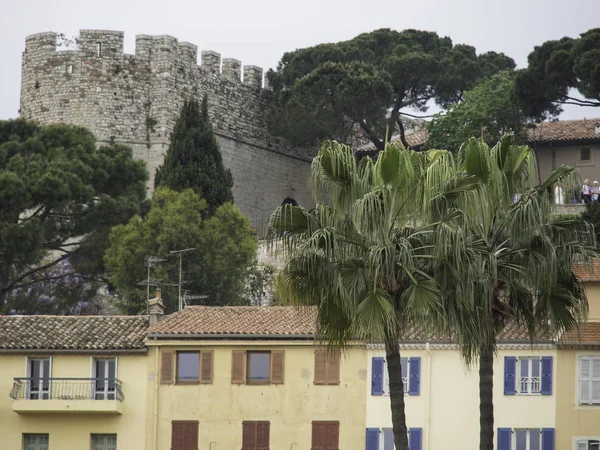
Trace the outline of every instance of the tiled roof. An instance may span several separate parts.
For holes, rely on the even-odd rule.
[[[406,140],[408,144],[412,147],[419,147],[423,145],[427,141],[428,133],[427,129],[422,129],[406,135]]]
[[[170,334],[174,337],[184,337],[191,335],[213,335],[217,338],[221,335],[232,335],[262,337],[272,336],[293,338],[299,336],[314,337],[317,314],[314,308],[299,310],[293,307],[279,306],[264,307],[236,306],[215,307],[205,306],[189,306],[180,311],[166,316],[159,322],[149,328],[148,334],[163,337]],[[413,327],[406,331],[402,339],[403,342],[418,342],[435,341],[449,342],[450,338],[442,338],[417,327]],[[530,341],[527,332],[510,323],[498,338],[498,342],[511,341]],[[537,341],[550,342],[550,338],[544,338]]]
[[[0,350],[69,350],[73,351],[84,350],[137,350],[145,348],[144,339],[148,324],[148,316],[39,316],[0,316]]]
[[[161,334],[184,335],[196,334],[221,335],[250,335],[281,336],[304,335],[311,336],[315,333],[316,308],[298,310],[294,307],[276,306],[265,307],[237,306],[212,307],[208,306],[189,306],[178,312],[166,316],[148,330],[148,334]]]
[[[600,124],[600,119],[589,119],[585,120],[569,120],[554,122],[543,122],[535,125],[535,127],[526,129],[529,143],[538,142],[584,141],[594,140],[600,143],[600,134],[596,134],[596,124]]]
[[[574,274],[583,281],[600,280],[600,259],[596,258],[586,263],[577,263],[572,266]]]
[[[596,347],[600,348],[600,322],[586,322],[584,323],[580,323],[578,327],[571,330],[563,334],[560,341],[560,345],[563,347]]]

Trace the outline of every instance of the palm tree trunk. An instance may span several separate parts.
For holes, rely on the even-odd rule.
[[[480,405],[480,450],[493,450],[494,428],[493,380],[493,369],[494,355],[493,346],[488,344],[482,344],[480,348],[479,369],[479,383]]]
[[[408,450],[408,432],[406,422],[404,392],[402,378],[402,370],[400,353],[398,341],[394,338],[386,339],[386,357],[389,380],[390,399],[393,430],[395,446],[395,450]]]

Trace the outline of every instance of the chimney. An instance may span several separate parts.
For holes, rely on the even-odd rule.
[[[600,123],[596,123],[595,126],[595,133],[596,135],[600,135]]]
[[[161,289],[157,287],[156,292],[156,297],[148,301],[148,312],[150,321],[150,325],[154,325],[161,320],[164,314],[164,305],[162,301],[161,294]]]

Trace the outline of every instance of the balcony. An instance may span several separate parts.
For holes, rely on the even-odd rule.
[[[10,395],[13,400],[12,410],[19,414],[61,413],[121,414],[124,397],[121,380],[104,378],[15,378]]]

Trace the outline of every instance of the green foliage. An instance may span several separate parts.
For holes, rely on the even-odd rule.
[[[428,133],[427,148],[439,148],[457,152],[462,144],[472,137],[480,138],[482,134],[486,143],[492,147],[506,133],[511,132],[516,135],[518,142],[524,138],[524,126],[525,119],[520,109],[514,93],[514,74],[510,72],[502,72],[485,80],[471,90],[464,93],[463,100],[450,106],[445,114],[439,114],[428,124]]]
[[[189,188],[194,190],[197,194],[206,200],[208,214],[213,214],[219,206],[226,202],[233,202],[233,196],[232,192],[233,180],[230,171],[225,169],[213,129],[209,119],[207,96],[203,100],[201,110],[196,100],[191,99],[185,101],[172,133],[169,148],[165,156],[164,163],[157,170],[155,180],[155,188],[163,186],[176,191],[182,191]]]
[[[192,248],[197,249],[184,255],[183,271],[186,289],[197,295],[207,295],[206,299],[193,302],[212,305],[234,305],[247,303],[244,293],[248,276],[254,265],[257,249],[256,240],[247,220],[231,203],[225,203],[217,208],[214,215],[206,218],[207,202],[190,189],[177,192],[162,187],[155,191],[149,212],[144,218],[134,217],[128,224],[115,227],[110,234],[110,246],[106,253],[105,260],[110,273],[110,279],[122,298],[121,307],[125,313],[134,314],[144,312],[146,307],[146,288],[136,284],[147,278],[147,269],[144,263],[147,256],[157,256],[168,260],[152,270],[151,277],[160,279],[167,313],[176,310],[178,302],[177,288],[171,285],[178,282],[179,260],[177,256],[170,255],[170,251]]]
[[[586,208],[580,217],[588,223],[593,226],[597,243],[600,243],[600,202],[591,202],[586,204]]]
[[[537,47],[528,55],[528,68],[519,71],[516,81],[516,92],[527,115],[539,119],[558,116],[562,110],[560,105],[569,104],[600,107],[600,27],[581,34],[579,38],[574,39],[566,37],[559,40],[548,41]],[[583,98],[569,96],[569,89],[575,89]]]
[[[97,147],[93,134],[83,128],[63,125],[41,126],[20,119],[0,122],[0,300],[4,299],[11,290],[49,280],[46,270],[66,259],[79,271],[91,275],[103,272],[102,256],[109,231],[113,226],[126,222],[137,212],[145,196],[146,169],[143,162],[134,160],[130,148],[119,145]],[[42,264],[43,259],[52,254],[56,257]]]
[[[512,70],[515,66],[514,61],[504,55],[493,52],[477,55],[474,48],[466,45],[454,45],[448,37],[439,37],[436,33],[416,30],[393,31],[388,29],[380,29],[343,42],[319,45],[284,54],[276,71],[271,70],[267,75],[273,89],[274,105],[268,114],[267,121],[271,131],[301,145],[313,144],[324,139],[334,139],[347,142],[356,125],[360,126],[366,137],[382,150],[387,127],[392,131],[398,126],[402,132],[400,118],[402,108],[412,107],[422,111],[427,110],[427,102],[432,99],[444,106],[460,100],[464,91],[472,88],[482,79],[504,70]]]

